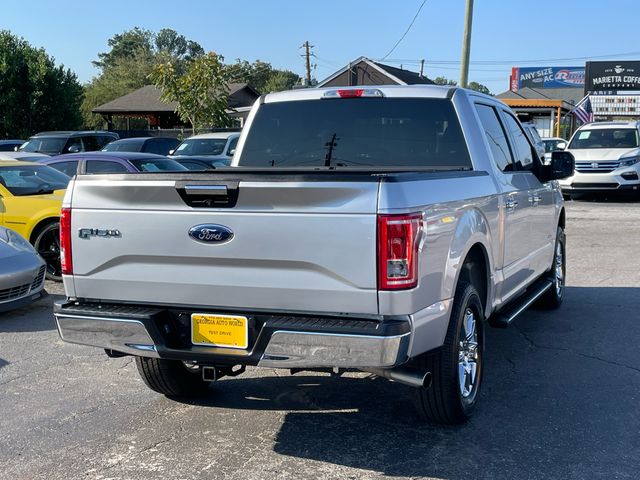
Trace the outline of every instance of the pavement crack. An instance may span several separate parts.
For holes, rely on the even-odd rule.
[[[536,342],[520,328],[517,324],[513,324],[513,326],[520,335],[529,345],[531,347],[535,349],[540,349],[560,351],[569,353],[578,356],[602,362],[610,365],[625,368],[640,373],[640,368],[611,360],[600,357],[596,355],[592,355],[584,353],[567,348],[552,346],[541,345]],[[507,360],[512,363],[508,358]]]

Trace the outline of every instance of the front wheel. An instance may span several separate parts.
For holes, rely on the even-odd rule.
[[[535,305],[538,308],[551,310],[559,308],[562,303],[564,296],[566,276],[566,237],[563,229],[558,227],[557,232],[552,266],[548,273],[548,277],[551,281],[552,285],[540,298]]]
[[[46,278],[50,280],[61,281],[62,277],[60,257],[60,225],[58,221],[50,223],[39,229],[33,242],[34,248],[46,263]]]
[[[422,417],[434,423],[451,425],[464,423],[472,414],[477,402],[480,390],[483,372],[484,338],[483,307],[477,290],[468,282],[461,282],[456,290],[451,317],[444,344],[438,351],[424,354],[417,359],[423,371],[430,371],[433,377],[431,388],[418,388],[418,411]]]

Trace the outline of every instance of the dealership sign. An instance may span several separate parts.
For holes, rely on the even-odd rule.
[[[585,67],[512,67],[510,88],[513,92],[526,87],[535,88],[565,88],[570,87],[579,88],[583,88],[585,84]]]
[[[586,62],[586,74],[585,93],[606,94],[615,94],[619,91],[640,91],[640,61],[598,61],[598,62]]]

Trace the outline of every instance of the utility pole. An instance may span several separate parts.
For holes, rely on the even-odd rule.
[[[314,47],[312,44],[311,46],[307,40],[300,48],[305,48],[305,53],[301,56],[305,56],[306,78],[306,85],[307,87],[311,86],[311,68],[310,57],[312,54],[310,49]]]
[[[421,60],[420,75],[418,76],[423,77],[423,73],[425,60],[423,59]]]
[[[466,88],[468,84],[469,61],[471,41],[473,9],[473,0],[466,0],[466,4],[464,28],[462,51],[462,56],[459,86]]]

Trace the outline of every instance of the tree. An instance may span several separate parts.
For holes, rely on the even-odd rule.
[[[468,84],[468,88],[488,95],[492,95],[489,89],[485,86],[477,82],[473,81]],[[456,81],[448,79],[444,76],[440,76],[433,79],[434,83],[438,85],[454,86],[458,85]]]
[[[437,77],[433,80],[436,85],[455,86],[457,85],[457,82],[453,80],[447,79],[446,77],[440,76],[438,77]]]
[[[98,60],[92,63],[101,69],[101,73],[90,81],[85,87],[85,97],[81,108],[85,126],[92,128],[103,128],[105,122],[101,116],[90,112],[96,107],[151,83],[149,77],[155,66],[161,63],[172,63],[177,73],[182,74],[192,60],[204,55],[204,50],[197,42],[190,40],[171,29],[162,29],[157,34],[149,30],[134,27],[130,30],[115,35],[108,40],[110,51],[98,53]]]
[[[233,124],[226,111],[228,102],[228,72],[223,63],[223,58],[212,51],[203,56],[200,56],[190,62],[184,73],[180,74],[173,62],[162,63],[155,66],[149,77],[162,92],[162,100],[166,102],[177,102],[176,111],[183,121],[191,123],[194,133],[199,129],[205,127],[227,127]]]
[[[270,63],[257,60],[253,63],[244,60],[236,59],[235,63],[228,66],[229,77],[232,82],[241,83],[246,83],[256,90],[261,93],[268,93],[276,91],[289,90],[299,81],[299,76],[293,72],[285,70],[274,69]]]
[[[6,31],[0,31],[0,137],[27,137],[38,131],[61,129],[77,129],[81,124],[80,106],[83,96],[83,90],[74,73],[61,65],[56,67],[54,59],[47,54],[44,49],[36,49],[23,39]]]
[[[484,94],[491,95],[492,95],[489,89],[485,86],[477,82],[473,81],[468,84],[468,88],[472,90],[474,90]]]
[[[92,62],[94,66],[98,67],[104,71],[104,70],[114,66],[123,59],[130,59],[135,57],[141,53],[146,54],[153,54],[153,43],[154,35],[151,31],[137,27],[119,34],[116,34],[107,41],[108,46],[112,48],[107,52],[98,53],[98,60]]]

